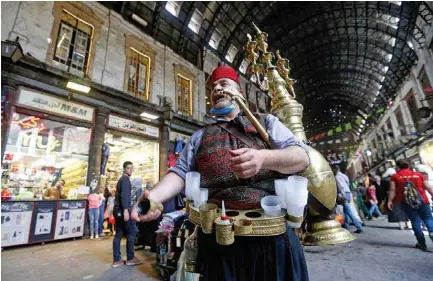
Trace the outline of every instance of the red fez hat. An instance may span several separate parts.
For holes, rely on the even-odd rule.
[[[236,71],[231,67],[226,65],[222,65],[224,66],[218,66],[212,73],[211,79],[211,83],[213,83],[218,80],[222,78],[225,78],[230,79],[234,81],[239,84],[240,84],[240,81]]]

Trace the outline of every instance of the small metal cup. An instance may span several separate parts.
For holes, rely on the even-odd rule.
[[[244,219],[240,219],[235,221],[234,226],[235,235],[243,235],[250,234],[252,231],[252,222],[249,220]]]
[[[204,203],[206,204],[201,204],[199,208],[200,218],[200,222],[203,233],[208,234],[212,233],[213,229],[213,224],[216,217],[218,207],[216,204],[208,203]]]
[[[221,224],[221,218],[217,218],[215,221],[216,229],[216,242],[221,245],[229,245],[233,244],[235,239],[234,238],[233,223],[233,219],[229,218],[230,222],[229,224]]]

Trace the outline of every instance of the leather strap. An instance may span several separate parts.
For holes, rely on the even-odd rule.
[[[221,123],[215,124],[225,130],[229,133],[235,137],[239,139],[247,145],[248,147],[256,149],[264,149],[260,145],[248,137],[245,132],[242,132],[239,127],[235,126],[229,122],[224,122],[226,123]]]

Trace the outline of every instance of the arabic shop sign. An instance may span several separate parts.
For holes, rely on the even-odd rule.
[[[150,136],[152,137],[159,138],[159,129],[156,127],[141,123],[136,122],[119,116],[110,114],[109,116],[108,125],[109,127],[133,133]]]
[[[44,111],[58,115],[65,116],[75,119],[91,122],[93,122],[94,108],[81,104],[65,100],[52,96],[46,95],[27,89],[21,88],[19,98],[17,104],[23,106],[32,108],[38,110]]]

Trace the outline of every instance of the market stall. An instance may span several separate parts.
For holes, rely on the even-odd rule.
[[[57,180],[62,177],[65,181],[64,190],[69,199],[76,199],[81,186],[86,186],[86,180],[91,134],[91,122],[93,122],[94,108],[85,105],[65,100],[30,89],[21,88],[7,135],[7,141],[4,156],[2,160],[2,188],[7,187],[11,194],[13,199],[21,199],[28,200],[40,198],[46,188],[54,185]]]
[[[6,247],[44,242],[69,238],[83,237],[84,231],[84,224],[87,204],[85,200],[47,200],[43,201],[2,201],[1,224],[1,248]]]
[[[144,184],[149,183],[151,186],[158,182],[159,176],[159,128],[144,123],[140,123],[132,120],[115,115],[110,114],[108,121],[108,131],[105,136],[105,143],[103,149],[101,172],[101,180],[105,180],[110,187],[114,187],[122,174],[123,168],[122,166],[125,161],[131,161],[134,166],[133,178],[140,177]]]

